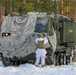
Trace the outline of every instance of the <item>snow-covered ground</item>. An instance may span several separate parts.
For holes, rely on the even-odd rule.
[[[71,64],[67,65],[57,66],[48,66],[41,68],[43,67],[35,67],[35,66],[31,64],[26,64],[18,66],[20,67],[14,66],[4,67],[1,61],[0,62],[0,75],[76,75],[76,63]]]

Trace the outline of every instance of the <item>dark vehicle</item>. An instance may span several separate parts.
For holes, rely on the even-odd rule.
[[[34,63],[35,59],[35,55],[36,47],[35,42],[34,42],[39,32],[40,33],[45,33],[47,38],[48,38],[49,43],[48,43],[46,47],[47,53],[47,58],[49,58],[49,62],[52,62],[52,64],[59,65],[63,64],[67,64],[71,62],[72,55],[72,51],[71,48],[75,46],[76,41],[75,37],[76,39],[75,31],[76,33],[76,23],[72,20],[69,18],[68,18],[65,16],[57,14],[57,15],[52,14],[48,15],[47,13],[37,12],[38,13],[33,13],[23,14],[19,16],[18,14],[12,13],[13,15],[12,17],[10,14],[4,18],[4,20],[2,24],[1,30],[0,45],[0,52],[4,66],[15,65],[19,65],[25,63]],[[63,60],[66,58],[66,61]]]

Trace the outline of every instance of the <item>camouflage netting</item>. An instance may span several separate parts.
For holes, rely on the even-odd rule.
[[[11,35],[7,37],[0,37],[0,52],[1,52],[5,55],[3,56],[10,57],[15,57],[13,56],[19,57],[17,58],[23,57],[30,54],[31,53],[35,52],[36,50],[35,40],[37,36],[37,34],[38,33],[34,32],[36,23],[39,22],[44,23],[42,24],[46,24],[48,19],[48,16],[45,14],[29,14],[25,15],[17,16],[12,17],[9,15],[5,17],[3,22],[2,24],[1,33],[6,33],[4,32],[9,33],[11,33]],[[48,38],[49,38],[52,44],[54,51],[56,48],[56,36],[55,31],[53,36],[49,36]],[[49,46],[50,46],[50,44],[46,45]],[[36,18],[40,18],[40,20],[38,19]]]

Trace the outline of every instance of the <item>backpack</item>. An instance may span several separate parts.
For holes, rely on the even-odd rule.
[[[47,48],[46,47],[44,43],[44,40],[40,41],[42,40],[38,41],[37,47],[43,49]]]

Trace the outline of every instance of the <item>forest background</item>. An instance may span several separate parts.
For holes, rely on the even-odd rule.
[[[46,12],[50,13],[61,14],[67,16],[67,17],[76,19],[76,7],[75,9],[76,5],[76,0],[0,0],[0,5],[4,6],[5,8],[5,15],[7,15],[11,12],[13,11],[14,12],[19,12],[19,8],[21,12]]]

